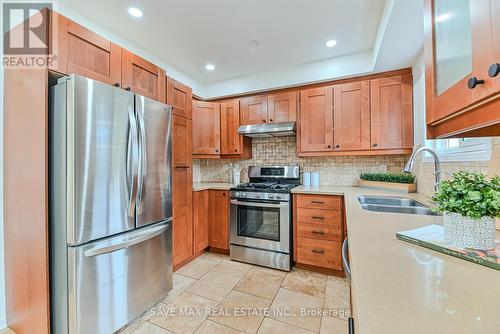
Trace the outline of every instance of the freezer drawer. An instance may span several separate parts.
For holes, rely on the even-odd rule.
[[[68,325],[70,334],[110,334],[122,327],[160,300],[164,298],[172,288],[171,231],[171,222],[165,222],[102,241],[82,246],[68,248]]]

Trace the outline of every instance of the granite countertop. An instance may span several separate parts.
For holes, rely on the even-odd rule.
[[[217,182],[194,182],[193,185],[193,191],[214,190],[229,190],[230,188],[235,186],[235,185],[231,183]]]
[[[412,229],[432,224],[441,224],[442,217],[374,212],[362,210],[357,195],[403,196],[413,198],[425,204],[429,204],[427,199],[417,194],[404,194],[391,191],[376,190],[354,187],[334,187],[305,188],[300,186],[293,189],[292,193],[311,194],[340,195],[345,196],[346,219],[349,238],[349,250],[352,279],[352,303],[356,332],[374,334],[403,333],[407,334],[438,333],[448,334],[495,333],[500,332],[500,272],[483,266],[478,265],[395,239],[395,232]],[[500,238],[499,231],[496,238]]]

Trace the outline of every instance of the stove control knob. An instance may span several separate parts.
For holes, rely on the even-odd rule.
[[[244,193],[240,193],[239,196],[243,198],[246,198],[247,196],[247,194],[243,192]]]
[[[270,199],[274,199],[276,196],[273,194],[268,194],[268,198]]]

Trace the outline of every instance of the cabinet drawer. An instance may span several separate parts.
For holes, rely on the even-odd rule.
[[[342,270],[341,257],[341,242],[329,241],[305,238],[299,237],[297,240],[297,262],[299,263],[338,270]]]
[[[306,195],[297,195],[297,208],[322,209],[341,211],[342,207],[342,196]]]
[[[297,208],[297,223],[319,224],[336,225],[340,226],[342,222],[342,212],[340,211],[323,210],[317,209],[311,209]]]
[[[335,225],[313,224],[308,224],[298,223],[297,226],[297,236],[301,237],[324,240],[336,241],[340,242],[342,238],[341,237],[341,230],[340,226]]]

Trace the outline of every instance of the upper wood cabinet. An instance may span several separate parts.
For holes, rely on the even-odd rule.
[[[371,142],[372,148],[377,150],[404,149],[411,149],[413,146],[413,119],[412,96],[412,75],[408,74],[371,80],[370,84],[371,88]]]
[[[192,89],[189,87],[167,76],[167,90],[166,97],[167,95],[166,103],[173,107],[173,114],[187,118],[192,119]]]
[[[117,86],[121,85],[121,55],[122,49],[117,45],[84,27],[52,11],[51,13],[52,26],[54,30],[57,26],[57,34],[53,33],[53,36],[57,36],[57,40],[52,40],[51,44],[56,55],[57,59],[49,69],[65,74],[78,74],[96,80]]]
[[[220,104],[221,122],[221,154],[226,155],[239,154],[241,149],[242,143],[242,136],[238,135],[237,130],[240,125],[240,107],[239,100],[235,100],[226,102]]]
[[[300,118],[297,136],[298,146],[298,152],[325,152],[333,150],[333,90],[331,86],[304,90],[300,92]]]
[[[268,122],[267,103],[267,96],[260,95],[258,96],[254,96],[248,97],[241,99],[241,125],[248,125],[266,123]]]
[[[273,123],[293,121],[297,120],[296,119],[297,105],[297,92],[288,92],[286,93],[281,93],[273,94],[269,95],[267,99],[268,117],[268,122]]]
[[[355,82],[337,85],[333,86],[334,116],[334,149],[343,151],[360,150],[370,150],[370,81]]]
[[[219,157],[221,148],[220,145],[220,104],[211,102],[193,101],[193,120],[192,124],[193,128],[193,154],[208,157]]]
[[[500,132],[500,85],[497,71],[500,58],[498,53],[500,45],[499,26],[500,13],[498,0],[475,0],[463,1],[425,0],[425,47],[426,69],[426,121],[428,125],[428,136],[432,138],[439,137],[458,137],[462,134],[475,135],[485,134],[482,129],[496,125]],[[491,103],[499,103],[495,108],[491,108]]]
[[[173,153],[172,157],[173,163],[171,164],[175,167],[183,167],[192,166],[192,121],[188,119],[175,115],[174,114],[172,119],[173,137]]]
[[[123,88],[152,99],[165,103],[165,95],[166,91],[165,86],[165,71],[159,67],[128,51],[122,48],[122,84]]]
[[[209,190],[209,245],[212,247],[223,250],[229,250],[229,191],[223,191]]]

